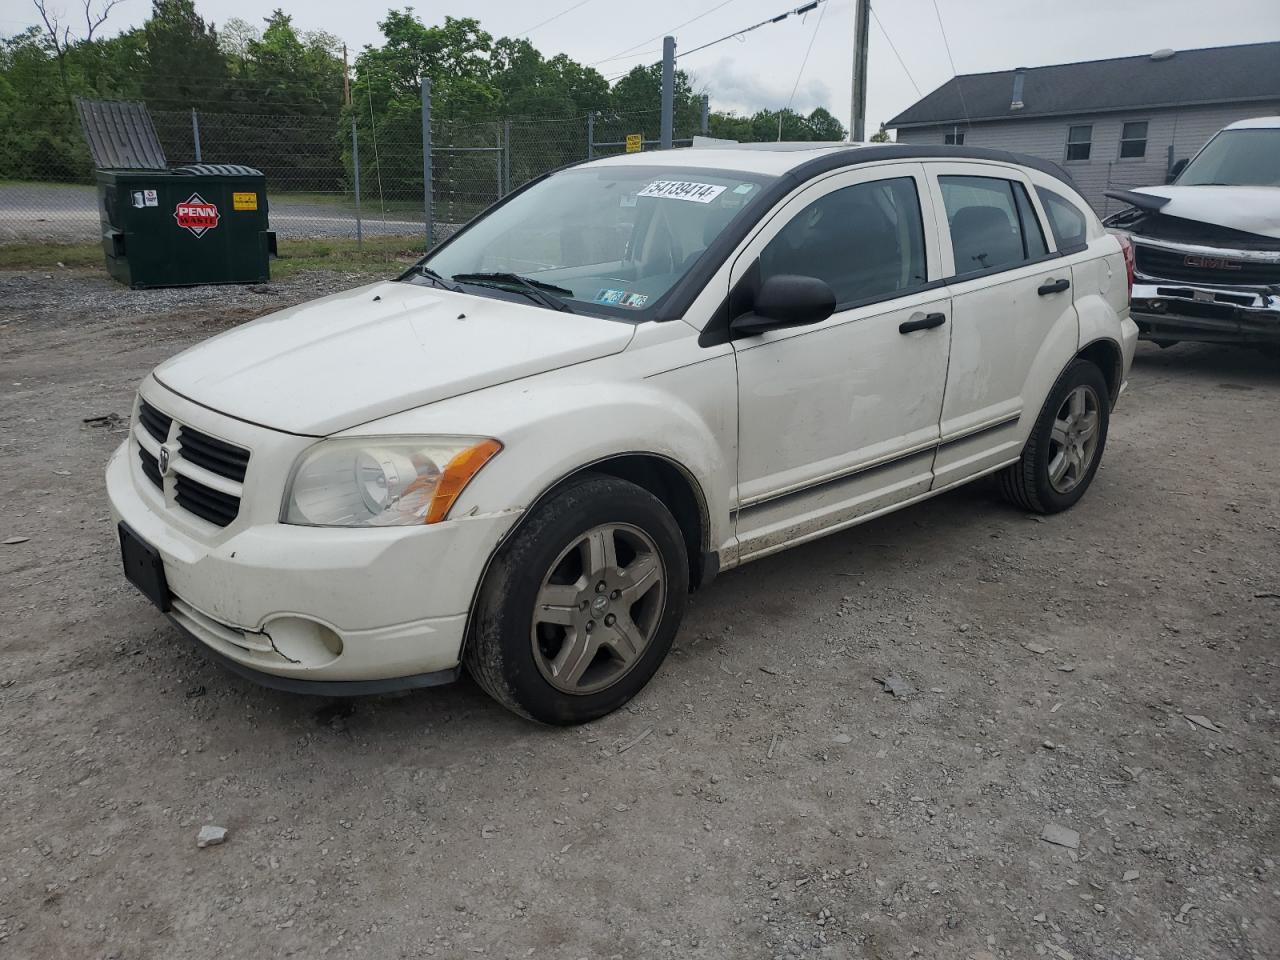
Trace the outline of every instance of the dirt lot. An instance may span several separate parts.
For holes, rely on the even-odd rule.
[[[124,425],[84,418],[127,413],[135,384],[153,363],[233,322],[354,282],[341,276],[303,277],[257,290],[125,293],[92,276],[0,275],[0,539],[30,537],[0,551],[0,958],[508,957],[594,958],[1249,958],[1280,957],[1280,498],[1280,369],[1247,352],[1143,346],[1096,485],[1075,511],[1042,521],[1002,505],[986,487],[971,488],[725,575],[696,599],[672,658],[630,708],[586,728],[539,729],[500,710],[472,685],[344,704],[264,691],[211,666],[121,579],[101,470]],[[206,823],[229,828],[226,844],[198,850],[195,834]],[[1076,850],[1040,839],[1048,823],[1080,833]],[[897,678],[907,689],[887,694],[875,678]]]

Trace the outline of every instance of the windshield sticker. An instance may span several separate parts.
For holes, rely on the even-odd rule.
[[[594,302],[615,306],[637,309],[643,307],[649,298],[648,295],[639,294],[621,290],[601,288],[593,298]]]
[[[620,202],[620,207],[625,208],[633,208],[637,206],[638,200],[638,195],[635,193],[621,195]]]
[[[741,195],[749,193],[753,190],[755,185],[751,183],[743,183],[734,188],[733,193]]]
[[[711,203],[725,190],[725,186],[693,182],[659,180],[651,183],[638,193],[638,197],[653,197],[683,200],[700,203]]]

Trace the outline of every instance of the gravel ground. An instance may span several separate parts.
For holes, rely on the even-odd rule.
[[[220,958],[278,956],[636,958],[1280,958],[1279,513],[1275,474],[1280,448],[1280,370],[1252,354],[1208,347],[1142,348],[1094,488],[1073,512],[1041,520],[1011,509],[978,485],[727,574],[696,597],[673,655],[646,691],[620,713],[577,730],[539,729],[492,705],[472,683],[394,698],[329,702],[261,690],[210,665],[122,580],[100,475],[124,424],[85,418],[127,414],[134,385],[149,367],[181,347],[259,313],[354,283],[348,276],[305,276],[259,288],[125,292],[94,276],[0,275],[0,539],[30,537],[0,549],[0,957]],[[197,834],[207,824],[227,828],[225,843],[198,849]]]

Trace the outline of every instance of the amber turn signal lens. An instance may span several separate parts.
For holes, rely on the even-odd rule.
[[[492,439],[488,439],[455,455],[444,468],[424,520],[427,525],[444,520],[455,501],[476,473],[494,456],[502,449],[502,443]]]

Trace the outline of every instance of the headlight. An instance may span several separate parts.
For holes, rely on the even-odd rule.
[[[282,519],[285,523],[318,526],[376,526],[426,524],[442,521],[468,482],[503,447],[497,440],[472,437],[371,437],[322,441],[302,454],[286,492]]]

